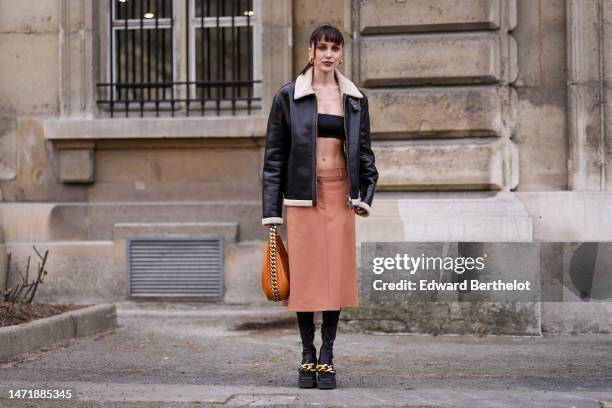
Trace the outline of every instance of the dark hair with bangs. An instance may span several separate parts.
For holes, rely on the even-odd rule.
[[[330,24],[325,23],[315,28],[311,34],[309,41],[309,45],[314,49],[313,53],[316,53],[316,42],[322,40],[332,42],[338,45],[344,46],[344,39],[342,34],[340,30],[334,26]],[[314,64],[309,63],[302,69],[301,74],[303,74]]]

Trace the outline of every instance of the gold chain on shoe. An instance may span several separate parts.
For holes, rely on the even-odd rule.
[[[326,364],[317,364],[316,369],[316,371],[321,372],[329,373],[331,374],[335,374],[336,372],[333,366],[334,365]]]
[[[301,371],[316,372],[317,370],[315,363],[304,363],[306,364],[302,364],[299,369]]]

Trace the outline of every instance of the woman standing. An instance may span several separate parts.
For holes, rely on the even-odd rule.
[[[263,225],[283,225],[282,207],[286,206],[287,232],[290,279],[290,296],[281,303],[296,312],[303,348],[298,380],[299,387],[328,389],[336,386],[336,371],[333,364],[333,346],[341,307],[359,307],[359,300],[356,255],[355,215],[369,216],[378,175],[371,146],[368,101],[364,93],[337,69],[343,62],[344,37],[337,28],[324,23],[311,33],[308,51],[308,63],[296,80],[281,87],[274,96],[267,127],[263,172]],[[317,360],[314,342],[314,311],[322,312],[321,338],[322,343]]]

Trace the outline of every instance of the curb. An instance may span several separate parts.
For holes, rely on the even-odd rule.
[[[116,305],[112,304],[99,304],[45,318],[34,320],[27,323],[0,328],[0,362],[6,362],[23,354],[60,342],[108,330],[117,327]]]

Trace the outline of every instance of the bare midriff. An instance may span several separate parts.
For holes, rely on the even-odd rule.
[[[343,145],[344,141],[337,138],[317,137],[316,146],[316,163],[317,169],[323,170],[327,169],[342,168],[346,168],[346,161],[344,156]]]

